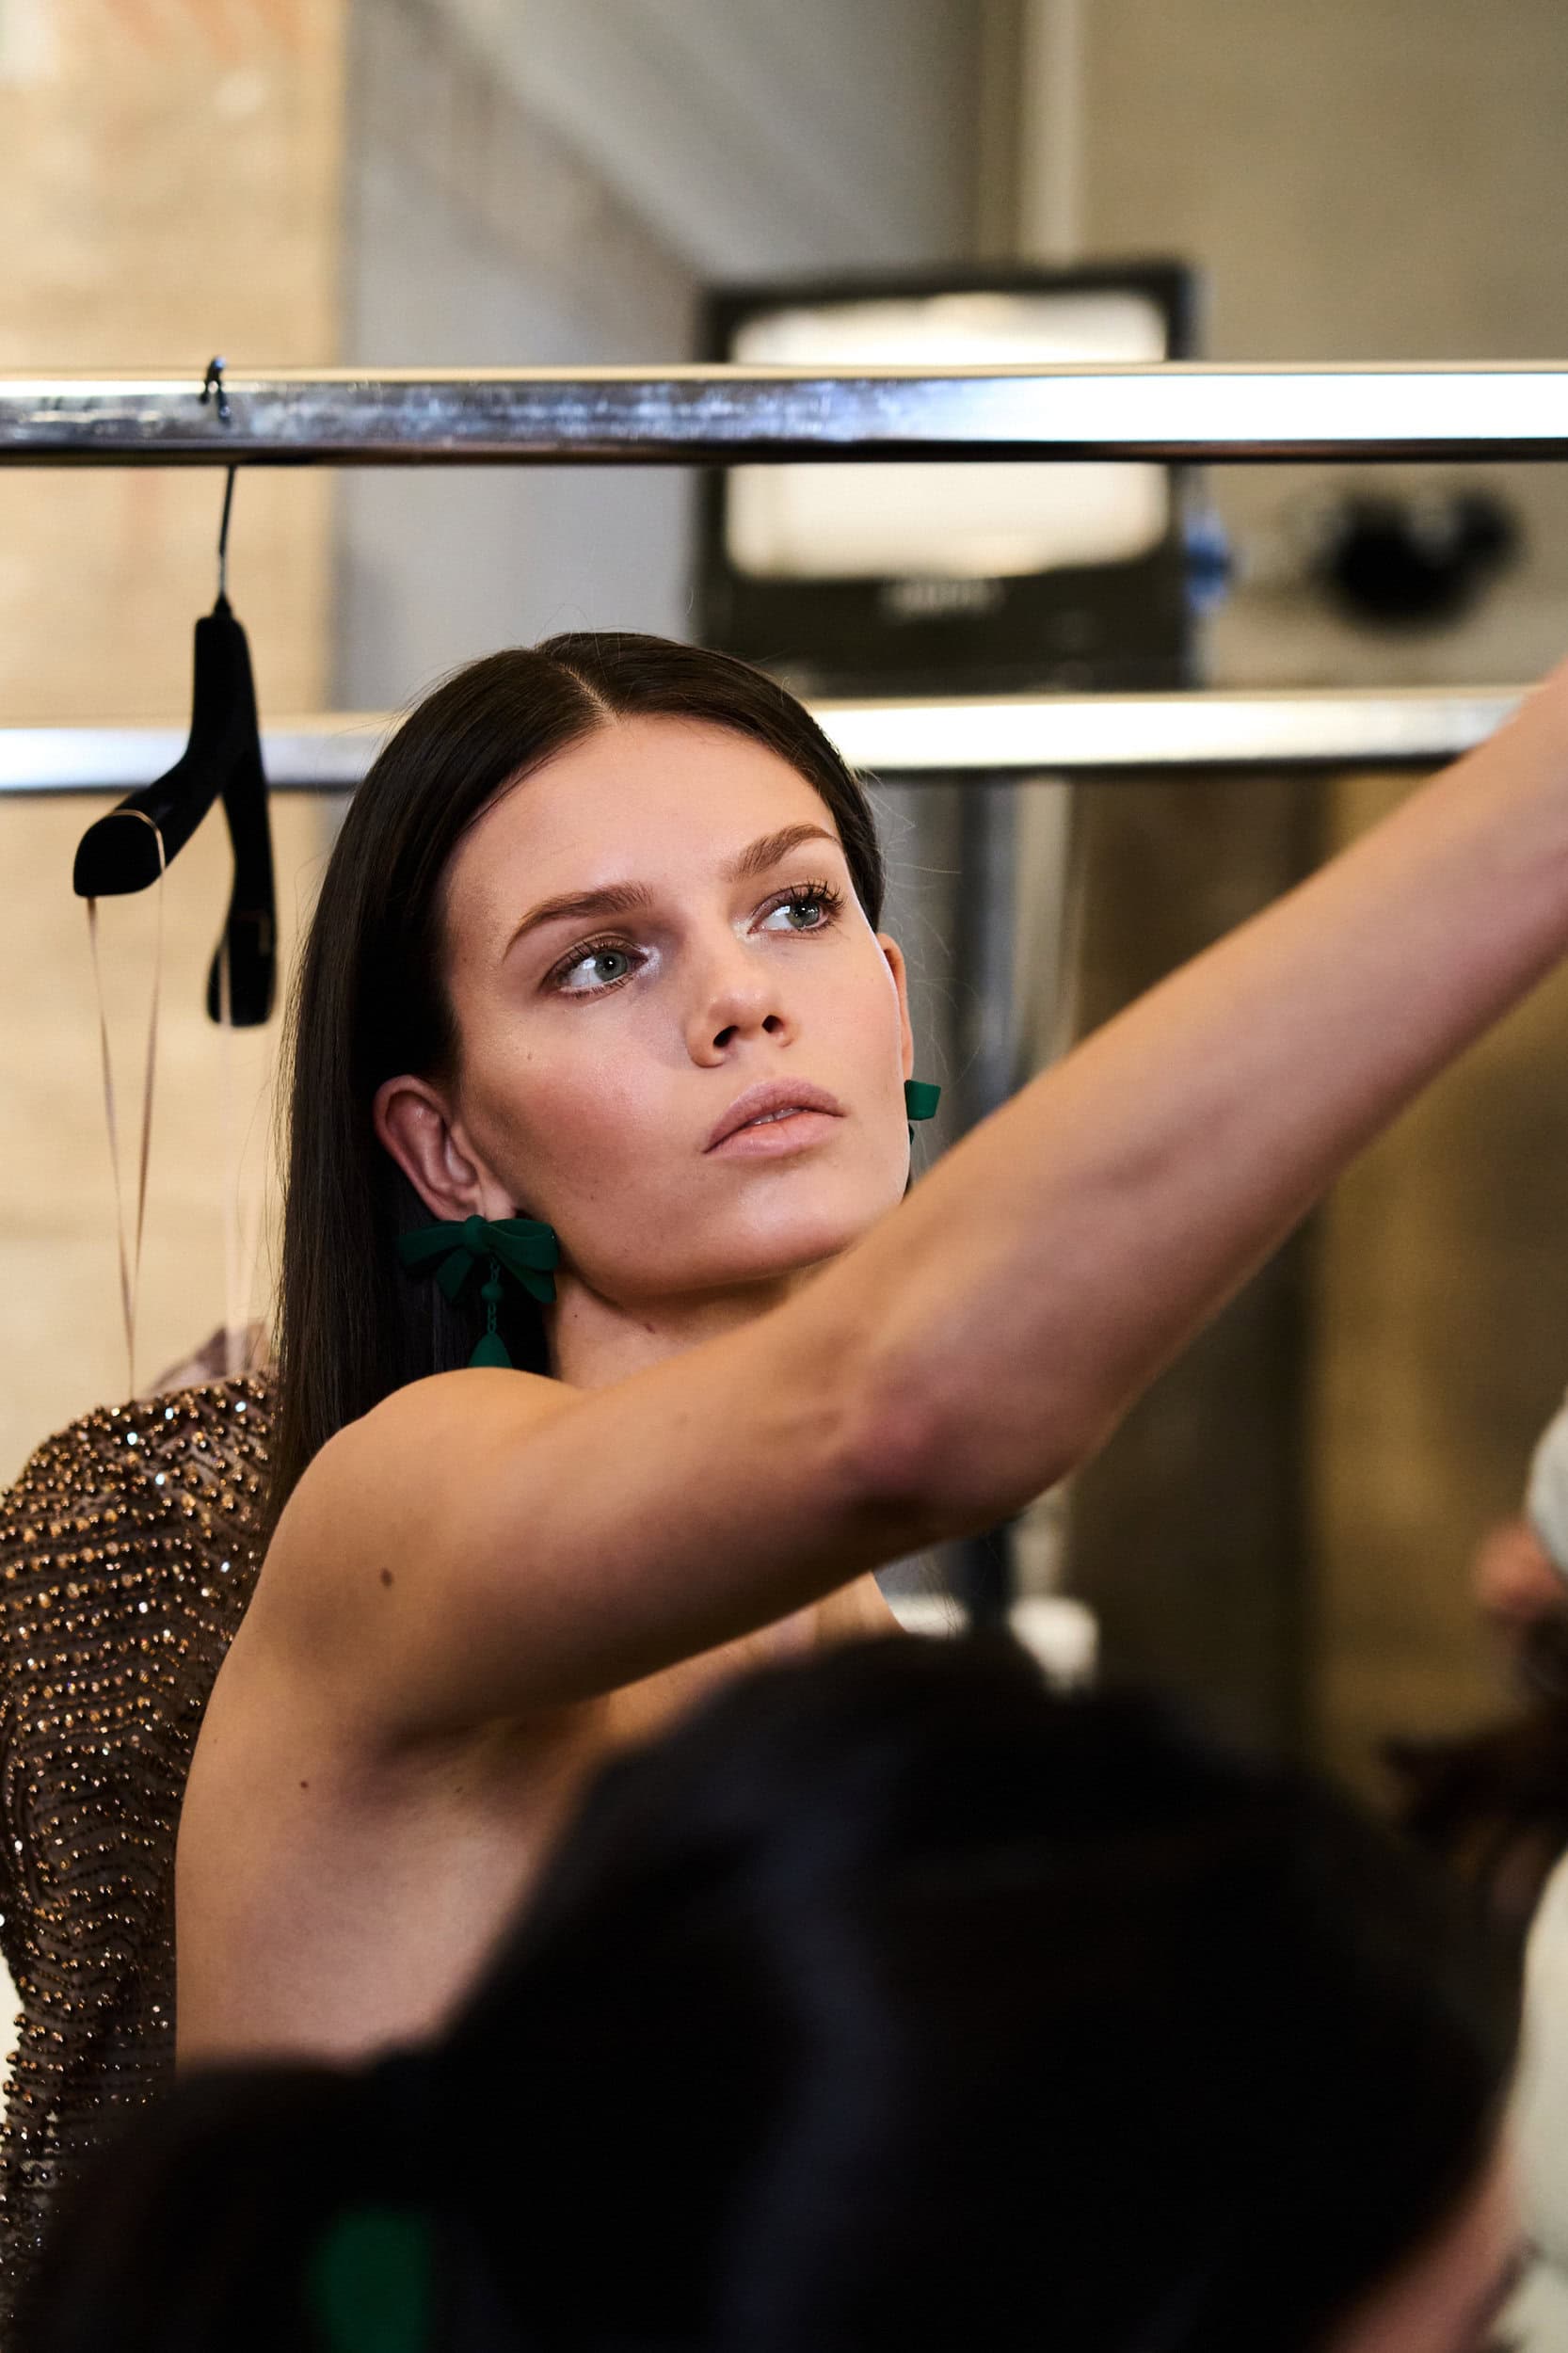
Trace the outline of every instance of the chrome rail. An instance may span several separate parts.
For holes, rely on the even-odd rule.
[[[814,714],[854,766],[892,777],[1044,775],[1084,777],[1219,771],[1340,770],[1435,766],[1471,748],[1503,724],[1524,690],[1491,688],[932,698],[920,701],[820,700]],[[184,746],[184,726],[0,728],[0,795],[120,794],[171,766]],[[346,792],[359,783],[396,718],[385,713],[335,713],[277,721],[264,730],[264,760],[275,791]]]
[[[750,464],[835,460],[985,459],[1205,461],[1559,458],[1568,456],[1568,363],[1261,367],[1174,362],[1152,365],[1064,364],[982,368],[821,368],[808,372],[723,366],[225,373],[220,403],[191,375],[0,375],[0,464],[64,465],[200,464],[347,465],[511,463]]]

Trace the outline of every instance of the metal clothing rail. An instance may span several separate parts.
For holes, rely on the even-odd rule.
[[[821,700],[814,713],[852,764],[883,776],[996,778],[1008,774],[1102,776],[1194,771],[1389,768],[1440,764],[1472,747],[1501,726],[1524,690],[1489,689],[1404,691],[962,697],[912,702]],[[184,727],[0,728],[0,795],[122,792],[170,767],[184,746]],[[280,721],[263,736],[266,772],[274,790],[330,792],[353,790],[395,720],[382,713],[341,713]]]
[[[1202,461],[1560,458],[1568,456],[1568,363],[1397,366],[1249,367],[1167,363],[975,368],[821,368],[808,372],[724,366],[495,371],[276,372],[225,374],[220,397],[205,399],[195,376],[0,376],[0,465],[562,463],[754,464],[817,460],[1133,458]]]

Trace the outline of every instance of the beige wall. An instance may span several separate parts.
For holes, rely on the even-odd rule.
[[[0,366],[13,370],[147,368],[200,372],[216,349],[233,365],[328,363],[333,358],[343,0],[29,0],[0,49],[0,219],[7,225],[0,289]],[[83,907],[70,893],[71,855],[93,805],[62,801],[1,805],[0,1039],[0,1477],[48,1430],[125,1387],[108,1165]],[[220,475],[195,472],[0,472],[0,722],[166,718],[188,706],[192,621],[212,603]],[[216,814],[171,872],[138,1374],[144,1379],[203,1337],[223,1314],[224,1047],[200,1012],[205,971],[227,899],[227,847]],[[253,474],[238,484],[230,589],[249,633],[264,712],[316,708],[326,675],[328,481],[308,475]],[[122,1117],[136,1112],[154,896],[105,904],[103,935]],[[254,1175],[265,1151],[267,1039],[229,1039],[234,1116]],[[286,930],[318,853],[320,818],[301,803],[275,805],[280,911]]]

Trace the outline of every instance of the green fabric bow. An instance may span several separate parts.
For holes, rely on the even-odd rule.
[[[491,1258],[541,1305],[552,1304],[556,1295],[551,1271],[559,1264],[559,1246],[553,1229],[546,1224],[517,1218],[491,1222],[472,1213],[461,1222],[442,1222],[400,1237],[397,1248],[404,1267],[413,1273],[432,1273],[446,1299],[456,1305],[476,1271]]]
[[[503,1271],[539,1304],[551,1305],[556,1292],[551,1271],[560,1263],[559,1244],[553,1229],[544,1223],[518,1218],[491,1222],[472,1213],[462,1221],[441,1222],[400,1237],[397,1249],[404,1268],[414,1273],[431,1273],[448,1302],[456,1305],[478,1269],[489,1268],[479,1293],[487,1307],[487,1327],[470,1359],[470,1365],[510,1367],[512,1361],[497,1331],[497,1310],[504,1293],[500,1276]]]

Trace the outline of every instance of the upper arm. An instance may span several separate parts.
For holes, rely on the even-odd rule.
[[[506,1370],[468,1369],[410,1385],[336,1436],[309,1468],[280,1522],[253,1608],[257,1634],[285,1644],[339,1702],[388,1734],[440,1729],[603,1692],[772,1622],[920,1541],[919,1513],[877,1469],[844,1345],[834,1346],[791,1307],[607,1389],[587,1392]]]

